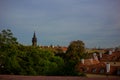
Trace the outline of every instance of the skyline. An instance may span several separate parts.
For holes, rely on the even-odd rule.
[[[32,39],[34,31],[36,32],[37,41],[38,45],[53,45],[68,46],[71,41],[76,40],[81,40],[85,43],[86,47],[91,47],[89,48],[98,47],[115,47],[120,45],[120,8],[120,1],[118,0],[9,0],[0,0],[0,30],[5,29],[11,29],[11,30],[16,38],[17,36],[18,42],[19,42],[26,45],[32,45]]]

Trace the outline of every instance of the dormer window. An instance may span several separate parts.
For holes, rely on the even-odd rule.
[[[80,68],[81,72],[87,72],[87,68],[83,67]]]
[[[93,68],[92,71],[94,73],[98,70],[95,68]]]
[[[105,69],[101,68],[100,71],[100,73],[104,73],[105,71]]]

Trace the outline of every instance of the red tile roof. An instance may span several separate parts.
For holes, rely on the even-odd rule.
[[[99,60],[103,62],[104,61],[120,61],[120,51],[115,51],[117,52],[112,52],[112,54],[111,55],[107,54],[103,54],[103,57]]]
[[[116,60],[118,65],[114,64],[116,65],[111,64],[113,65],[110,65],[110,72],[107,74],[116,75],[118,74],[118,70],[119,72],[119,76],[120,74],[120,64],[119,66],[120,62],[120,51],[116,51],[118,52],[113,52],[111,55],[107,54],[103,54],[103,56],[100,61],[98,60],[93,59],[92,63],[90,59],[86,59],[85,58],[84,63],[83,65],[80,61],[76,66],[76,70],[80,72],[94,73],[97,74],[106,74],[106,62],[111,61],[115,62]]]

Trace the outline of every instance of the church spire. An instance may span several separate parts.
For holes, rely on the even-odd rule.
[[[37,40],[35,32],[35,30],[33,35],[32,42],[32,46],[37,46]]]
[[[36,38],[36,35],[34,30],[34,34],[33,37]]]

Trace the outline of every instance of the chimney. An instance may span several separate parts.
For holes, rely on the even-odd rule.
[[[115,52],[115,49],[112,49],[112,52]]]
[[[111,49],[109,52],[109,55],[113,54],[112,53]]]
[[[81,63],[84,64],[84,59],[81,59]]]
[[[91,59],[93,58],[89,59],[92,64],[93,64],[93,59]]]
[[[94,59],[98,61],[98,56],[94,56],[96,57]]]
[[[110,63],[106,63],[106,71],[107,73],[110,72]]]
[[[93,53],[93,58],[96,60],[98,60],[98,58],[96,54],[97,53]]]
[[[96,53],[93,53],[93,57],[96,56]]]
[[[99,55],[101,59],[102,57],[102,53],[100,51]]]

